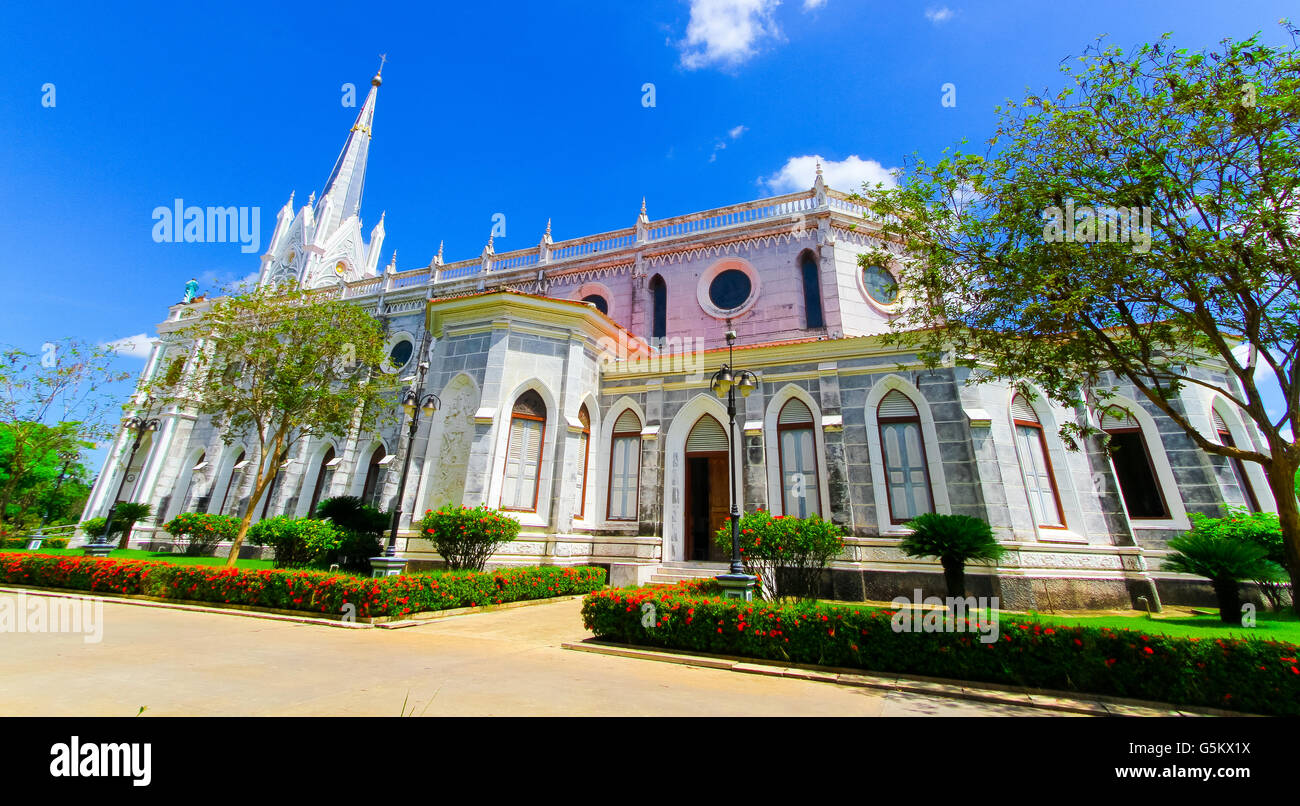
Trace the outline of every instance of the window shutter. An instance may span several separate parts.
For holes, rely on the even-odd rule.
[[[694,426],[687,439],[686,448],[686,453],[697,452],[727,451],[728,447],[727,435],[723,426],[711,416],[705,415]]]
[[[614,427],[614,433],[640,433],[641,429],[641,424],[639,419],[632,409],[626,409],[618,418]]]
[[[1013,419],[1028,422],[1039,423],[1040,421],[1035,411],[1026,398],[1022,395],[1018,395],[1013,399],[1011,408]]]
[[[796,398],[787,402],[781,410],[778,419],[778,424],[785,425],[807,423],[811,424],[813,420],[812,414],[806,404]]]
[[[883,418],[908,417],[915,417],[919,415],[915,405],[910,398],[897,390],[893,390],[884,396],[878,407],[878,417]]]
[[[1131,413],[1125,412],[1128,416],[1123,417],[1117,416],[1122,410],[1115,409],[1111,409],[1104,414],[1101,420],[1101,430],[1108,431],[1116,429],[1137,428],[1139,424],[1136,419]]]
[[[1230,433],[1230,431],[1226,424],[1226,423],[1217,410],[1213,410],[1212,413],[1213,423],[1217,433]]]

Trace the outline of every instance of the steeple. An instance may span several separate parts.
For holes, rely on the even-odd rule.
[[[382,61],[380,69],[372,79],[372,86],[353,125],[317,204],[315,210],[317,221],[317,240],[323,240],[322,236],[327,237],[348,217],[358,212],[361,201],[378,87],[382,84]]]

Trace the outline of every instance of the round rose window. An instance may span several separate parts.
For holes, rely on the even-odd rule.
[[[752,287],[750,278],[745,272],[738,269],[728,269],[718,274],[712,281],[709,287],[709,298],[713,305],[722,310],[731,310],[741,307],[749,298]]]
[[[898,284],[892,273],[881,266],[867,266],[863,271],[863,280],[865,288],[873,301],[883,305],[893,304],[898,298]]]

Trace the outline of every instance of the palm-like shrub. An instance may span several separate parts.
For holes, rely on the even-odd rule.
[[[996,540],[992,529],[987,522],[971,516],[928,513],[909,520],[906,525],[914,531],[899,544],[902,551],[911,557],[937,557],[942,565],[948,596],[965,597],[965,565],[970,562],[995,562],[1005,554],[1005,548]]]
[[[1245,507],[1228,505],[1223,507],[1225,517],[1211,518],[1199,513],[1191,513],[1192,532],[1225,538],[1258,546],[1266,551],[1266,559],[1285,570],[1287,564],[1283,535],[1277,514],[1269,512],[1252,512]],[[1291,587],[1284,576],[1264,578],[1254,578],[1273,609],[1279,611],[1283,608],[1286,591]]]
[[[325,567],[335,563],[345,570],[363,572],[369,570],[369,558],[376,556],[383,550],[381,541],[390,523],[390,517],[356,496],[339,496],[324,500],[317,506],[314,518],[331,521],[339,533],[337,546],[315,560],[315,564]]]
[[[137,522],[147,519],[152,513],[151,504],[123,501],[116,504],[113,513],[114,524],[120,521],[122,525],[121,537],[118,546],[119,550],[128,548],[130,533]]]
[[[1238,586],[1241,580],[1276,579],[1283,573],[1278,566],[1267,559],[1268,549],[1254,543],[1231,539],[1213,532],[1194,531],[1169,541],[1169,547],[1174,552],[1164,558],[1162,566],[1164,570],[1201,576],[1211,580],[1218,601],[1221,623],[1240,625],[1242,620],[1241,603]]]

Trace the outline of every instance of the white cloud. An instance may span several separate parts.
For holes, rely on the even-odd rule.
[[[813,10],[823,7],[827,0],[804,0],[803,5],[803,11],[807,12]]]
[[[774,193],[784,193],[811,188],[815,179],[816,165],[820,161],[826,185],[845,192],[860,192],[864,183],[874,185],[879,182],[891,188],[897,184],[892,174],[895,169],[885,167],[875,160],[864,160],[854,154],[841,161],[827,160],[816,155],[790,157],[781,169],[767,177],[759,179],[759,184]]]
[[[101,348],[113,351],[117,356],[141,359],[147,359],[151,353],[152,347],[151,342],[153,338],[144,333],[134,335],[99,344]]]
[[[744,132],[748,131],[747,126],[739,125],[728,131],[728,136],[734,140],[739,138]]]
[[[936,8],[934,7],[927,8],[924,13],[926,18],[936,25],[946,22],[954,16],[954,12],[946,6]]]
[[[683,67],[692,70],[716,65],[725,68],[735,68],[757,54],[757,45],[765,40],[780,38],[780,32],[772,15],[780,0],[690,0],[690,15],[685,40],[677,44],[681,51],[680,61]]]

